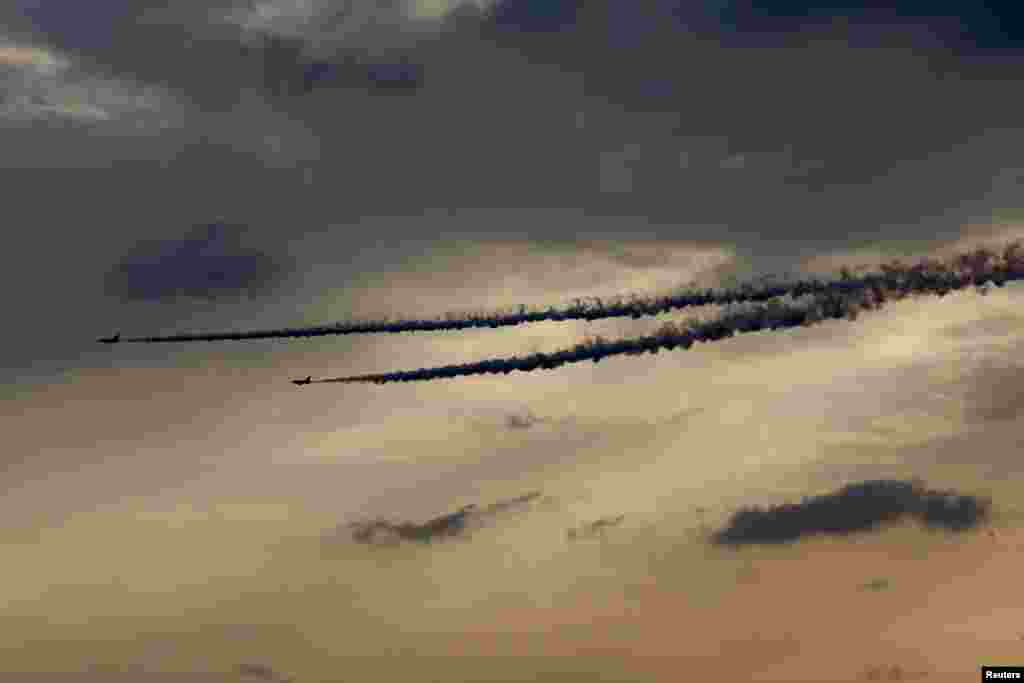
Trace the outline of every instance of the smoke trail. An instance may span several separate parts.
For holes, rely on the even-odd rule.
[[[784,296],[799,298],[810,295],[845,294],[884,287],[903,277],[913,280],[923,273],[967,274],[978,284],[992,278],[1000,287],[1004,281],[1024,278],[1024,251],[1020,242],[1014,242],[1005,248],[1002,256],[982,248],[954,257],[948,266],[931,260],[909,268],[897,261],[880,267],[881,273],[870,273],[857,277],[844,268],[839,278],[825,281],[812,279],[783,283],[745,283],[733,289],[684,290],[676,294],[657,297],[632,296],[628,302],[619,297],[608,303],[595,296],[591,305],[580,299],[570,306],[530,312],[523,305],[514,313],[447,314],[444,319],[373,320],[340,322],[326,325],[255,331],[236,331],[119,338],[121,342],[149,343],[317,337],[331,335],[414,332],[419,331],[449,331],[488,327],[492,329],[544,321],[593,320],[621,317],[640,318],[695,306],[766,302]]]
[[[831,290],[809,298],[803,303],[785,304],[777,300],[750,309],[733,312],[707,322],[690,322],[684,327],[668,322],[650,336],[612,341],[599,338],[553,353],[537,353],[524,357],[516,357],[414,370],[312,380],[316,383],[375,383],[423,381],[464,376],[554,369],[564,364],[590,360],[596,363],[607,356],[657,353],[662,349],[689,348],[696,342],[710,342],[730,337],[737,333],[784,329],[813,325],[827,319],[855,319],[862,310],[878,308],[890,299],[901,299],[911,295],[935,294],[941,297],[952,291],[983,282],[977,273],[959,273],[945,269],[939,263],[927,261],[908,269],[891,265],[873,286],[859,289]],[[1010,273],[1005,270],[985,275],[1001,287],[1007,280],[1024,278],[1024,269]]]

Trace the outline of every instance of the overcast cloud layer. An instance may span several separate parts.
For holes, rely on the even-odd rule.
[[[681,285],[720,286],[759,275],[822,273],[1021,239],[1023,22],[998,7],[935,19],[924,2],[841,14],[787,1],[769,13],[741,0],[714,3],[395,0],[172,3],[143,0],[22,0],[0,6],[0,171],[7,244],[0,251],[0,284],[7,296],[0,390],[3,461],[4,632],[20,634],[0,652],[0,671],[184,671],[213,671],[325,681],[357,674],[411,681],[420,673],[451,680],[532,680],[600,671],[629,680],[678,680],[678,670],[715,670],[746,681],[756,660],[766,680],[815,680],[828,664],[838,681],[901,670],[952,676],[1019,654],[1019,609],[1011,567],[1019,566],[1020,285],[893,302],[856,319],[740,336],[680,351],[568,365],[553,371],[408,384],[291,386],[292,377],[340,377],[556,351],[593,337],[642,337],[667,323],[721,314],[715,306],[651,316],[444,332],[189,344],[95,344],[99,335],[154,336],[205,330],[277,329],[378,316],[432,318],[452,311],[542,309],[582,298],[661,294]],[[706,539],[743,507],[781,505],[867,479],[913,481],[993,502],[984,531],[927,531],[909,522],[849,540],[814,536],[780,547],[718,548]],[[458,538],[386,548],[349,543],[338,528],[376,517],[421,524],[475,503],[479,508],[541,490],[544,502]],[[566,539],[602,519],[619,520],[594,538]],[[827,634],[819,625],[839,612],[847,618]],[[672,635],[699,623],[684,644]]]

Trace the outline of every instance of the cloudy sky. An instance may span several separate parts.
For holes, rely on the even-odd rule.
[[[567,304],[577,297],[658,293],[693,282],[709,286],[770,273],[816,273],[1024,238],[1023,38],[1018,17],[990,3],[962,16],[930,16],[931,2],[895,2],[893,11],[784,2],[636,0],[267,0],[200,2],[13,0],[0,9],[0,193],[7,228],[0,277],[8,302],[1,368],[3,608],[3,671],[228,671],[250,661],[312,681],[341,680],[359,665],[412,680],[522,680],[603,670],[626,680],[677,680],[680,667],[731,667],[738,679],[819,680],[852,680],[877,665],[953,676],[1020,653],[1022,603],[1006,563],[1019,562],[1016,502],[1022,289],[898,302],[849,322],[751,335],[656,356],[625,357],[543,371],[425,383],[292,387],[287,379],[400,370],[565,348],[590,334],[634,337],[691,311],[644,319],[526,325],[494,330],[187,344],[95,344],[97,336],[284,327],[372,317],[439,317],[450,311]],[[913,478],[993,499],[999,535],[946,536],[903,526],[854,540],[814,539],[781,548],[717,551],[700,539],[700,524],[720,525],[738,505],[783,503],[868,478]],[[347,543],[337,529],[368,516],[418,520],[542,489],[548,503],[461,542],[381,551]],[[603,544],[566,542],[566,528],[625,514]],[[878,576],[890,583],[866,596],[857,586]],[[819,625],[847,613],[841,629]]]

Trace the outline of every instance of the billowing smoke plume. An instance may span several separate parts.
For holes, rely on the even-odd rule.
[[[900,299],[913,295],[935,294],[941,297],[954,290],[991,281],[1001,287],[1007,280],[1024,278],[1024,253],[1008,247],[1006,265],[991,266],[991,254],[983,252],[961,257],[952,266],[933,261],[924,261],[910,268],[897,264],[885,266],[881,275],[838,281],[840,285],[791,303],[775,300],[744,310],[734,311],[707,322],[690,322],[685,325],[666,323],[652,335],[637,338],[607,341],[599,337],[560,351],[415,370],[312,380],[317,383],[375,383],[423,381],[473,375],[556,369],[564,364],[590,360],[596,363],[608,356],[656,353],[663,349],[689,348],[696,342],[709,342],[727,338],[739,333],[809,326],[828,319],[856,319],[861,310],[878,308],[891,299]]]
[[[843,270],[839,278],[824,281],[816,279],[776,282],[747,283],[731,289],[684,290],[677,294],[655,297],[632,295],[627,302],[621,296],[608,303],[596,297],[591,304],[579,299],[571,306],[532,311],[523,306],[516,312],[500,313],[491,312],[463,315],[448,314],[444,319],[425,319],[350,321],[317,326],[268,330],[177,334],[165,336],[125,337],[118,341],[144,343],[241,340],[280,338],[301,338],[333,335],[427,331],[451,331],[482,327],[497,328],[546,321],[585,320],[589,321],[620,317],[638,318],[696,306],[767,302],[780,297],[802,298],[806,296],[849,298],[869,291],[871,296],[887,291],[913,293],[924,287],[938,292],[991,281],[1001,287],[1005,282],[1024,278],[1024,245],[1014,241],[1001,254],[982,248],[954,257],[945,263],[933,260],[926,260],[909,267],[897,261],[880,266],[880,272],[859,275]]]

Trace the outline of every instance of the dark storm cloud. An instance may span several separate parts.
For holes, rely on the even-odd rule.
[[[260,44],[271,29],[211,19],[252,5],[115,1],[92,3],[86,15],[55,0],[42,0],[10,19],[11,31],[67,52],[80,68],[166,87],[189,106],[184,133],[159,136],[165,173],[145,175],[199,191],[229,175],[247,212],[288,222],[287,238],[331,224],[357,223],[370,215],[410,217],[371,235],[353,230],[351,239],[407,245],[415,237],[460,232],[480,242],[495,234],[551,243],[573,243],[593,236],[591,217],[644,217],[647,238],[734,244],[741,259],[756,253],[769,270],[782,269],[813,252],[892,238],[928,243],[957,235],[962,222],[1017,201],[1014,186],[993,197],[993,179],[1018,164],[1021,60],[973,61],[941,46],[925,21],[909,24],[869,17],[844,23],[794,22],[777,29],[767,20],[755,31],[741,21],[723,22],[720,9],[667,1],[570,3],[509,0],[475,11],[464,5],[428,32],[390,10],[374,30],[354,31],[345,16],[318,15],[307,30],[277,31],[280,53],[272,57]],[[575,210],[569,219],[495,221],[472,211]],[[85,141],[60,147],[113,158],[136,153],[137,144],[87,145]],[[632,218],[602,237],[632,239],[637,225]],[[113,188],[128,171],[110,163],[102,184]],[[30,158],[39,141],[28,137],[16,158]],[[728,42],[760,31],[776,38]],[[412,97],[374,97],[381,92],[404,92]],[[81,154],[67,155],[66,164],[81,164]]]
[[[1008,2],[992,2],[965,4],[957,8],[957,15],[936,11],[943,9],[926,0],[896,0],[886,3],[843,3],[839,5],[825,5],[798,0],[777,0],[771,3],[754,3],[749,0],[730,0],[719,4],[718,16],[722,27],[729,34],[764,34],[796,31],[809,24],[829,22],[838,17],[855,25],[871,25],[915,27],[924,36],[925,32],[961,56],[976,56],[984,54],[1009,54],[1024,52],[1024,16],[1018,3]]]
[[[303,38],[266,34],[247,44],[246,51],[262,64],[265,86],[269,92],[279,96],[300,97],[316,90],[333,89],[360,89],[372,94],[401,93],[412,93],[423,86],[425,74],[423,65],[415,62],[408,54],[397,53],[387,56],[375,56],[362,51],[338,47],[326,56],[317,56],[311,53]]]
[[[994,172],[1015,163],[1005,152],[976,157],[970,152],[985,134],[998,138],[1016,126],[1006,108],[983,104],[990,97],[1001,100],[1024,62],[1016,58],[989,67],[946,48],[941,31],[948,21],[867,13],[834,24],[820,11],[817,21],[752,19],[726,2],[721,14],[737,16],[735,23],[713,21],[705,9],[697,17],[680,2],[592,3],[574,14],[571,28],[551,35],[530,29],[529,2],[503,1],[482,21],[481,32],[539,62],[584,75],[586,94],[603,98],[632,112],[659,111],[677,115],[674,137],[684,149],[699,139],[718,139],[723,143],[718,159],[699,160],[686,173],[653,164],[649,149],[633,167],[632,192],[592,200],[606,212],[665,216],[669,212],[685,223],[725,225],[721,238],[756,242],[755,231],[765,237],[760,250],[778,250],[779,239],[810,244],[881,238],[878,225],[916,223],[922,215],[935,216],[985,195]],[[672,208],[652,198],[657,186],[677,192],[678,202]],[[687,234],[704,236],[705,228],[689,228]],[[568,14],[572,3],[554,3]],[[554,9],[537,13],[539,23]],[[502,22],[503,12],[518,19]]]
[[[611,36],[634,36],[657,23],[723,40],[730,44],[755,44],[770,41],[771,37],[806,30],[810,27],[841,21],[855,27],[881,27],[911,29],[918,33],[919,39],[945,45],[962,55],[1007,54],[1024,51],[1024,13],[1016,2],[987,2],[958,7],[956,15],[936,11],[936,5],[926,0],[895,0],[886,4],[849,2],[838,4],[809,3],[804,0],[783,0],[770,3],[755,3],[750,0],[714,0],[702,3],[692,3],[685,0],[645,0],[634,3],[586,3],[619,19],[608,28]],[[574,28],[584,4],[578,0],[496,0],[482,13],[486,23],[497,30],[527,33],[562,31]]]
[[[577,16],[583,5],[582,0],[503,0],[492,5],[484,14],[486,24],[497,31],[510,32],[542,33],[564,31],[576,26]]]
[[[873,480],[848,485],[833,493],[804,499],[799,503],[762,508],[757,506],[741,509],[732,516],[727,526],[711,536],[715,543],[726,545],[793,542],[804,536],[816,534],[841,535],[869,531],[907,517],[916,517],[929,527],[961,531],[974,527],[988,518],[992,501],[951,492],[926,489],[920,481]]]
[[[255,296],[267,294],[290,273],[293,268],[282,259],[244,245],[244,230],[238,226],[213,223],[196,227],[181,240],[167,241],[137,248],[107,273],[104,283],[106,292],[125,301],[158,301],[186,297],[212,300],[247,295]]]
[[[308,41],[301,36],[281,34],[239,26],[216,18],[227,12],[205,4],[169,9],[166,3],[127,2],[114,0],[91,4],[88,11],[70,8],[52,0],[45,0],[32,6],[26,15],[32,22],[32,36],[76,57],[86,68],[102,73],[171,89],[205,111],[226,111],[238,104],[242,91],[254,89],[268,96],[293,97],[306,94],[316,87],[355,88],[370,92],[410,91],[419,87],[423,79],[423,66],[410,61],[407,55],[382,56],[336,46],[326,58],[316,58]]]

